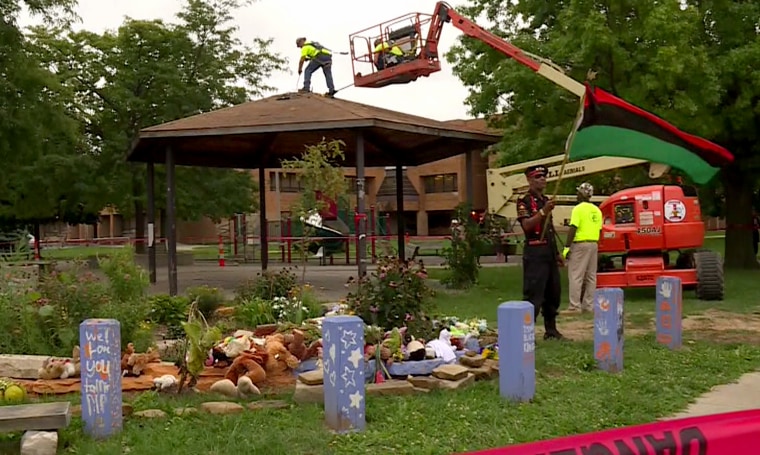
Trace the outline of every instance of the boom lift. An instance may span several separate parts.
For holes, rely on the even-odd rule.
[[[599,249],[601,258],[596,287],[653,287],[659,275],[678,276],[685,287],[695,287],[698,298],[705,300],[722,300],[724,291],[722,260],[718,254],[701,249],[705,230],[695,189],[676,185],[652,185],[616,192],[599,205],[605,219]],[[438,2],[432,15],[412,13],[350,35],[350,45],[355,87],[377,88],[397,84],[405,84],[430,75],[441,70],[438,47],[443,25],[448,22],[468,36],[484,43],[579,97],[585,94],[585,86],[567,75],[550,61],[531,55],[465,18],[444,2]],[[507,175],[517,169],[514,165],[503,168],[489,170],[487,176],[489,211],[503,216],[511,214],[510,204],[515,192],[525,187],[524,177]],[[561,174],[576,176],[644,163],[638,160],[615,158],[597,158],[569,164]],[[650,163],[650,177],[660,177],[669,171],[669,165]],[[399,48],[401,56],[373,52],[378,39],[386,49]],[[558,162],[557,156],[537,161],[543,165]],[[356,72],[359,65],[369,66],[369,73]],[[557,173],[555,179],[559,179],[560,165],[549,169]],[[384,59],[385,65],[376,65],[378,57]],[[678,256],[671,262],[671,252]],[[620,257],[620,265],[615,264]]]

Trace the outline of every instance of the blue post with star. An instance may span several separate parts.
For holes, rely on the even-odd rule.
[[[364,323],[361,318],[354,316],[335,316],[325,318],[322,324],[323,368],[323,382],[326,425],[336,433],[361,432],[366,426],[365,404]]]
[[[623,368],[624,322],[624,294],[622,288],[603,288],[595,290],[594,303],[594,356],[599,369],[611,373],[621,372]]]

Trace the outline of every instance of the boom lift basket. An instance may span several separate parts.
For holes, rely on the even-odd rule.
[[[431,52],[430,48],[437,50],[437,46],[426,46],[426,35],[434,15],[419,13],[410,13],[351,34],[349,38],[355,87],[378,88],[396,84],[405,84],[439,71],[441,67],[437,52]],[[403,52],[401,56],[393,55],[388,52],[378,54],[374,52],[376,39],[387,45],[387,49],[395,48]],[[384,58],[385,68],[378,69],[375,63],[377,58]]]

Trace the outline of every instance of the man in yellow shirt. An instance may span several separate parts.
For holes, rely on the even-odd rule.
[[[332,62],[332,55],[331,51],[315,41],[307,41],[306,37],[301,37],[296,40],[296,44],[301,50],[301,56],[299,61],[298,72],[299,75],[304,74],[304,83],[303,88],[298,92],[309,92],[311,84],[311,77],[314,72],[321,68],[324,74],[328,91],[327,95],[332,97],[336,92],[334,85],[331,68]],[[307,59],[309,62],[304,72],[303,65]]]
[[[382,70],[396,65],[400,63],[404,55],[403,51],[398,46],[389,44],[378,38],[374,42],[375,65],[378,70]]]
[[[593,186],[585,181],[577,187],[578,204],[574,207],[571,213],[570,226],[563,255],[568,261],[569,311],[576,312],[593,311],[594,294],[596,287],[596,280],[598,257],[598,242],[602,225],[602,214],[600,209],[589,201],[593,195]]]

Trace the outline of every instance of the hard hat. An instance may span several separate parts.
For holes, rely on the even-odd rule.
[[[296,45],[298,45],[301,41],[305,41],[307,39],[304,37],[298,37],[296,40]]]
[[[584,196],[589,198],[593,196],[593,187],[590,183],[586,182],[582,182],[577,188],[578,193]]]

